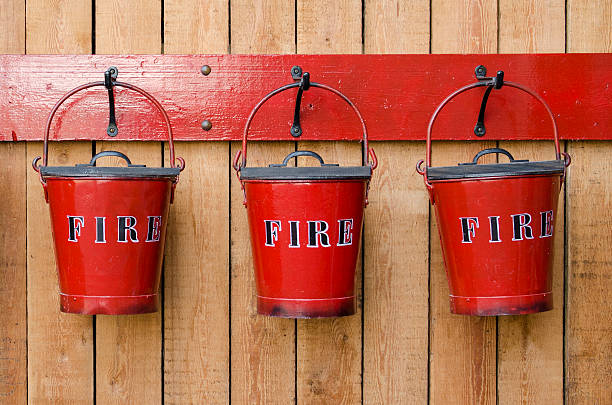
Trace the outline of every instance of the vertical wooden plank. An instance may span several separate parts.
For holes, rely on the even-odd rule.
[[[94,379],[92,318],[87,316],[60,313],[56,271],[48,207],[45,203],[41,185],[37,174],[28,170],[27,189],[27,256],[28,278],[27,282],[28,302],[28,403],[43,404],[93,404],[93,383]],[[71,165],[85,162],[91,158],[91,142],[72,142],[70,143],[52,143],[49,147],[49,165]],[[41,156],[42,146],[39,142],[27,145],[28,161],[32,161],[36,156]]]
[[[366,0],[364,12],[364,53],[382,53],[386,54],[405,53],[428,53],[430,38],[430,0],[420,0],[408,2],[404,2],[397,0]]]
[[[357,265],[356,288],[359,303],[357,313],[352,316],[340,318],[304,320],[297,320],[297,391],[298,403],[321,403],[352,404],[361,402],[362,326],[361,319],[362,301],[362,264],[360,259]],[[361,2],[351,0],[335,1],[328,0],[315,2],[302,0],[297,1],[297,53],[362,53],[361,21],[362,17]],[[361,145],[357,142],[299,142],[299,149],[317,151],[326,162],[347,165],[361,165]],[[312,164],[308,160],[303,163],[301,158],[297,165]],[[355,120],[354,116],[347,116],[346,120]]]
[[[187,168],[181,175],[169,221],[164,272],[164,404],[208,403],[221,404],[229,402],[229,357],[229,206],[229,170],[229,142],[178,142],[175,152],[186,160]],[[166,0],[164,6],[164,53],[226,53],[229,45],[229,9],[227,0],[219,0],[206,2]],[[169,165],[169,150],[166,142],[165,164]]]
[[[0,248],[3,253],[0,257],[0,274],[2,274],[2,283],[0,287],[0,306],[4,309],[0,313],[0,403],[23,404],[27,403],[27,320],[26,307],[27,303],[26,282],[26,215],[26,150],[24,142],[18,143],[3,143],[0,147],[0,177],[5,180],[0,185],[0,193],[4,196],[0,211]]]
[[[248,0],[231,0],[231,53],[243,54],[280,53],[295,53],[295,6],[293,2],[287,1],[263,0],[255,2]]]
[[[612,165],[610,161],[612,146],[609,142],[568,142],[568,151],[573,159],[567,186],[567,248],[568,271],[566,311],[566,399],[568,404],[609,404],[612,397],[610,378],[612,374],[612,278],[609,271],[612,266],[612,235],[610,231],[612,224],[610,213],[612,209],[612,185],[608,180]],[[612,4],[608,1],[569,0],[567,6],[567,35],[569,52],[612,52]]]
[[[526,316],[498,317],[498,392],[499,404],[528,404],[563,403],[563,322],[564,246],[564,193],[562,189],[556,213],[555,250],[553,277],[553,288],[554,310],[548,312]],[[523,0],[519,1],[501,0],[499,4],[499,51],[505,53],[532,52],[565,52],[565,2],[561,0],[549,0],[543,1]],[[500,142],[500,147],[509,150],[517,158],[535,160],[549,160],[554,158],[554,147],[552,142]]]
[[[96,316],[96,398],[99,403],[133,403],[162,404],[161,348],[162,344],[161,312],[151,314],[127,316]],[[96,52],[101,54],[112,53],[159,53],[161,49],[161,0],[150,1],[136,0],[125,2],[114,0],[97,0],[96,4]],[[131,143],[123,142],[97,142],[96,147],[97,151],[113,149],[127,154],[134,163],[155,166],[161,166],[161,144],[156,142]],[[107,160],[107,164],[113,164]]]
[[[111,404],[141,403],[152,404],[161,403],[161,314],[159,313],[136,315],[96,315],[96,399],[98,403]],[[161,144],[156,142],[146,142],[137,145],[124,142],[97,142],[96,152],[107,150],[118,150],[128,155],[133,163],[159,167],[161,163]],[[117,158],[106,158],[98,164],[112,166],[125,164]]]
[[[256,315],[256,296],[253,265],[248,230],[246,211],[242,204],[243,195],[232,168],[230,175],[231,196],[231,402],[237,404],[286,404],[294,402],[295,386],[295,320],[270,317]],[[231,4],[231,53],[295,53],[295,14],[293,2],[233,0]],[[265,166],[272,162],[278,162],[295,149],[294,142],[258,142],[249,144],[249,166]],[[234,142],[231,149],[232,158],[241,145]]]
[[[25,143],[1,143],[0,148],[0,178],[11,179],[0,184],[0,193],[4,196],[0,211],[0,250],[4,253],[0,258],[0,273],[2,277],[0,288],[0,307],[4,309],[0,313],[0,403],[25,404],[27,401],[27,329],[26,308],[27,302],[26,279],[26,193],[26,176],[27,164]],[[0,53],[25,53],[25,0],[12,0],[4,3],[0,10]]]
[[[407,169],[425,155],[425,142],[372,142],[372,146],[380,158],[370,186],[370,204],[367,208],[364,230],[364,353],[363,400],[364,404],[419,403],[427,403],[428,337],[428,246],[429,217],[428,196],[421,177]],[[429,0],[408,3],[390,0],[381,2],[368,0],[365,4],[364,37],[365,53],[429,53]]]
[[[25,0],[5,0],[0,9],[0,52],[4,54],[23,54],[25,51]]]
[[[497,0],[431,0],[431,53],[497,53]]]
[[[499,53],[563,53],[565,49],[565,0],[546,0],[542,1],[532,0],[500,0],[499,5]]]
[[[91,4],[80,0],[56,0],[52,2],[45,0],[26,0],[26,54],[81,54],[91,52],[92,34],[91,15],[92,11]]]
[[[449,305],[449,292],[440,243],[437,223],[433,206],[430,213],[430,391],[430,404],[458,403],[473,404],[496,404],[496,317],[482,317],[450,314]],[[432,162],[436,166],[453,165],[461,161],[469,161],[480,150],[495,146],[495,142],[460,143],[456,142],[433,142]],[[483,163],[495,163],[495,157],[491,155],[484,158]]]
[[[32,142],[27,145],[26,171],[27,175],[27,238],[28,348],[28,402],[39,404],[93,404],[93,338],[91,317],[60,313],[56,271],[48,207],[45,203],[38,176],[30,168],[29,162],[42,153],[42,143]],[[91,50],[91,3],[77,0],[63,0],[52,2],[41,0],[28,0],[26,6],[26,52],[30,54],[87,53]],[[69,142],[65,143],[52,143],[49,148],[49,164],[70,165],[87,161],[91,156],[91,142]]]
[[[229,45],[229,13],[228,2],[224,0],[215,0],[204,2],[193,0],[164,0],[164,54],[179,54],[226,53]]]
[[[149,54],[161,52],[161,0],[132,0],[128,1],[114,0],[96,0],[95,5],[96,30],[95,43],[97,54]]]
[[[362,53],[361,21],[362,17],[360,1],[351,0],[340,0],[336,1],[328,0],[319,1],[297,0],[297,53],[321,54]]]
[[[432,206],[430,220],[430,402],[435,404],[452,403],[493,404],[496,400],[496,319],[492,317],[476,317],[449,314],[448,287],[435,218]],[[495,0],[478,1],[474,0],[453,1],[445,0],[433,0],[431,14],[432,18],[431,49],[433,53],[490,53],[497,51],[497,5]],[[434,142],[432,156],[434,165],[456,164],[458,159],[467,161],[483,148],[495,146],[494,142]]]

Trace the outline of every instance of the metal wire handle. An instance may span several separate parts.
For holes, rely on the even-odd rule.
[[[255,105],[248,118],[243,132],[242,149],[237,152],[233,161],[233,167],[238,173],[247,163],[247,142],[248,132],[252,121],[256,113],[266,101],[275,95],[292,88],[299,87],[301,83],[295,82],[278,88],[272,91],[265,96]],[[321,83],[311,82],[310,86],[327,90],[335,94],[347,103],[353,110],[360,121],[363,132],[363,142],[364,144],[362,160],[365,167],[368,163],[373,171],[377,167],[377,162],[376,156],[372,148],[368,148],[368,144],[367,131],[364,119],[358,109],[348,97],[336,89]],[[373,160],[368,161],[368,156]],[[242,158],[240,163],[238,161]]]
[[[467,85],[456,90],[444,99],[434,112],[429,122],[427,131],[425,169],[422,168],[423,160],[418,161],[416,167],[417,172],[424,176],[424,182],[430,190],[432,186],[427,177],[427,170],[431,165],[431,135],[434,123],[441,110],[453,99],[460,94],[474,88],[491,85],[487,82],[476,82]],[[553,127],[554,140],[556,156],[556,160],[561,160],[562,155],[564,162],[564,172],[562,176],[562,182],[565,176],[565,168],[571,164],[571,157],[566,153],[560,151],[558,135],[558,129],[554,115],[549,106],[541,96],[528,88],[517,83],[505,81],[503,86],[513,87],[529,94],[542,104],[546,110],[551,120]]]
[[[170,155],[170,163],[172,168],[178,168],[182,171],[185,167],[185,163],[184,159],[180,157],[176,157],[180,164],[177,167],[175,160],[173,137],[171,124],[168,116],[162,105],[149,93],[139,87],[123,82],[114,82],[114,85],[126,88],[134,91],[142,95],[150,101],[158,110],[162,115],[166,124],[168,136]],[[48,117],[44,134],[44,144],[43,149],[42,166],[48,166],[48,143],[50,130],[53,119],[60,106],[69,98],[80,91],[97,86],[105,86],[105,81],[97,81],[81,85],[71,90],[62,97],[54,106]],[[33,169],[40,173],[40,167],[36,164],[42,157],[36,157],[32,163]]]

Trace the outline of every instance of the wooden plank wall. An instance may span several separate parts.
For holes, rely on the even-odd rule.
[[[373,179],[362,238],[363,254],[357,272],[360,299],[358,314],[344,319],[299,321],[259,317],[255,312],[253,271],[241,192],[228,162],[239,145],[226,142],[177,143],[177,153],[188,161],[172,208],[164,266],[162,313],[127,317],[65,315],[58,312],[57,285],[47,209],[38,179],[30,168],[31,159],[41,153],[41,143],[0,143],[0,230],[0,404],[401,404],[612,404],[612,280],[609,269],[612,264],[612,189],[610,181],[612,146],[609,142],[566,142],[563,146],[574,159],[558,211],[553,312],[527,316],[484,318],[450,315],[448,308],[448,290],[435,223],[420,176],[415,175],[412,165],[425,154],[423,142],[374,142],[380,163]],[[612,52],[612,2],[604,0],[321,0],[317,1],[181,0],[4,0],[0,8],[0,52],[9,53],[428,53]],[[167,164],[167,145],[157,143],[59,142],[50,146],[51,162],[62,164],[87,161],[95,151],[118,147],[138,163]],[[255,143],[249,150],[253,163],[262,164],[277,161],[298,147],[318,150],[327,162],[360,163],[359,145],[341,142],[284,142]],[[548,142],[484,142],[474,143],[436,142],[433,157],[436,163],[452,163],[472,156],[481,147],[499,145],[531,159],[551,155]]]

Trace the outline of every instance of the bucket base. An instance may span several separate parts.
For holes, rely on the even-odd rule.
[[[347,297],[323,299],[288,299],[263,297],[257,296],[257,304],[258,314],[277,317],[292,318],[316,318],[339,317],[351,315],[355,314],[355,296]]]
[[[157,312],[159,304],[158,294],[134,296],[95,296],[73,295],[60,293],[60,311],[67,313],[72,313],[90,315],[103,314],[107,315],[138,314]]]
[[[552,310],[553,306],[552,292],[546,293],[525,295],[509,296],[475,297],[467,297],[450,295],[450,305],[451,313],[455,314],[485,316],[510,315],[518,315],[542,312]]]

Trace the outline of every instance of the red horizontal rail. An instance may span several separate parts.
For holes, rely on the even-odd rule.
[[[506,80],[520,83],[538,92],[549,104],[557,119],[561,139],[582,140],[612,139],[612,87],[612,54],[506,54],[502,55],[147,55],[4,55],[0,58],[0,141],[41,141],[46,117],[55,102],[67,91],[85,82],[103,80],[103,72],[111,65],[119,68],[119,80],[137,85],[152,93],[166,109],[172,121],[176,140],[239,140],[250,110],[265,94],[277,87],[292,82],[289,69],[296,64],[311,73],[311,80],[337,88],[348,96],[361,111],[366,122],[371,140],[425,140],[428,121],[437,104],[456,88],[474,81],[474,68],[483,63],[492,75],[498,70],[504,70]],[[544,109],[528,96],[512,88],[503,88],[492,92],[486,111],[487,140],[549,139],[553,136]],[[356,140],[362,137],[359,123],[350,113],[348,107],[332,94],[313,88],[304,93],[301,120],[304,140]],[[108,119],[108,103],[105,88],[99,88],[81,93],[67,102],[52,130],[51,140],[112,140],[106,134]],[[164,140],[166,136],[160,114],[140,96],[123,89],[116,89],[116,104],[119,133],[115,140]],[[480,88],[453,101],[441,115],[434,131],[434,139],[455,140],[480,139],[473,132],[484,88]],[[269,100],[253,122],[251,140],[289,140],[296,90],[291,90]],[[208,132],[201,129],[201,121],[211,120],[212,127]],[[201,73],[202,65],[209,65],[212,71],[206,76]]]

